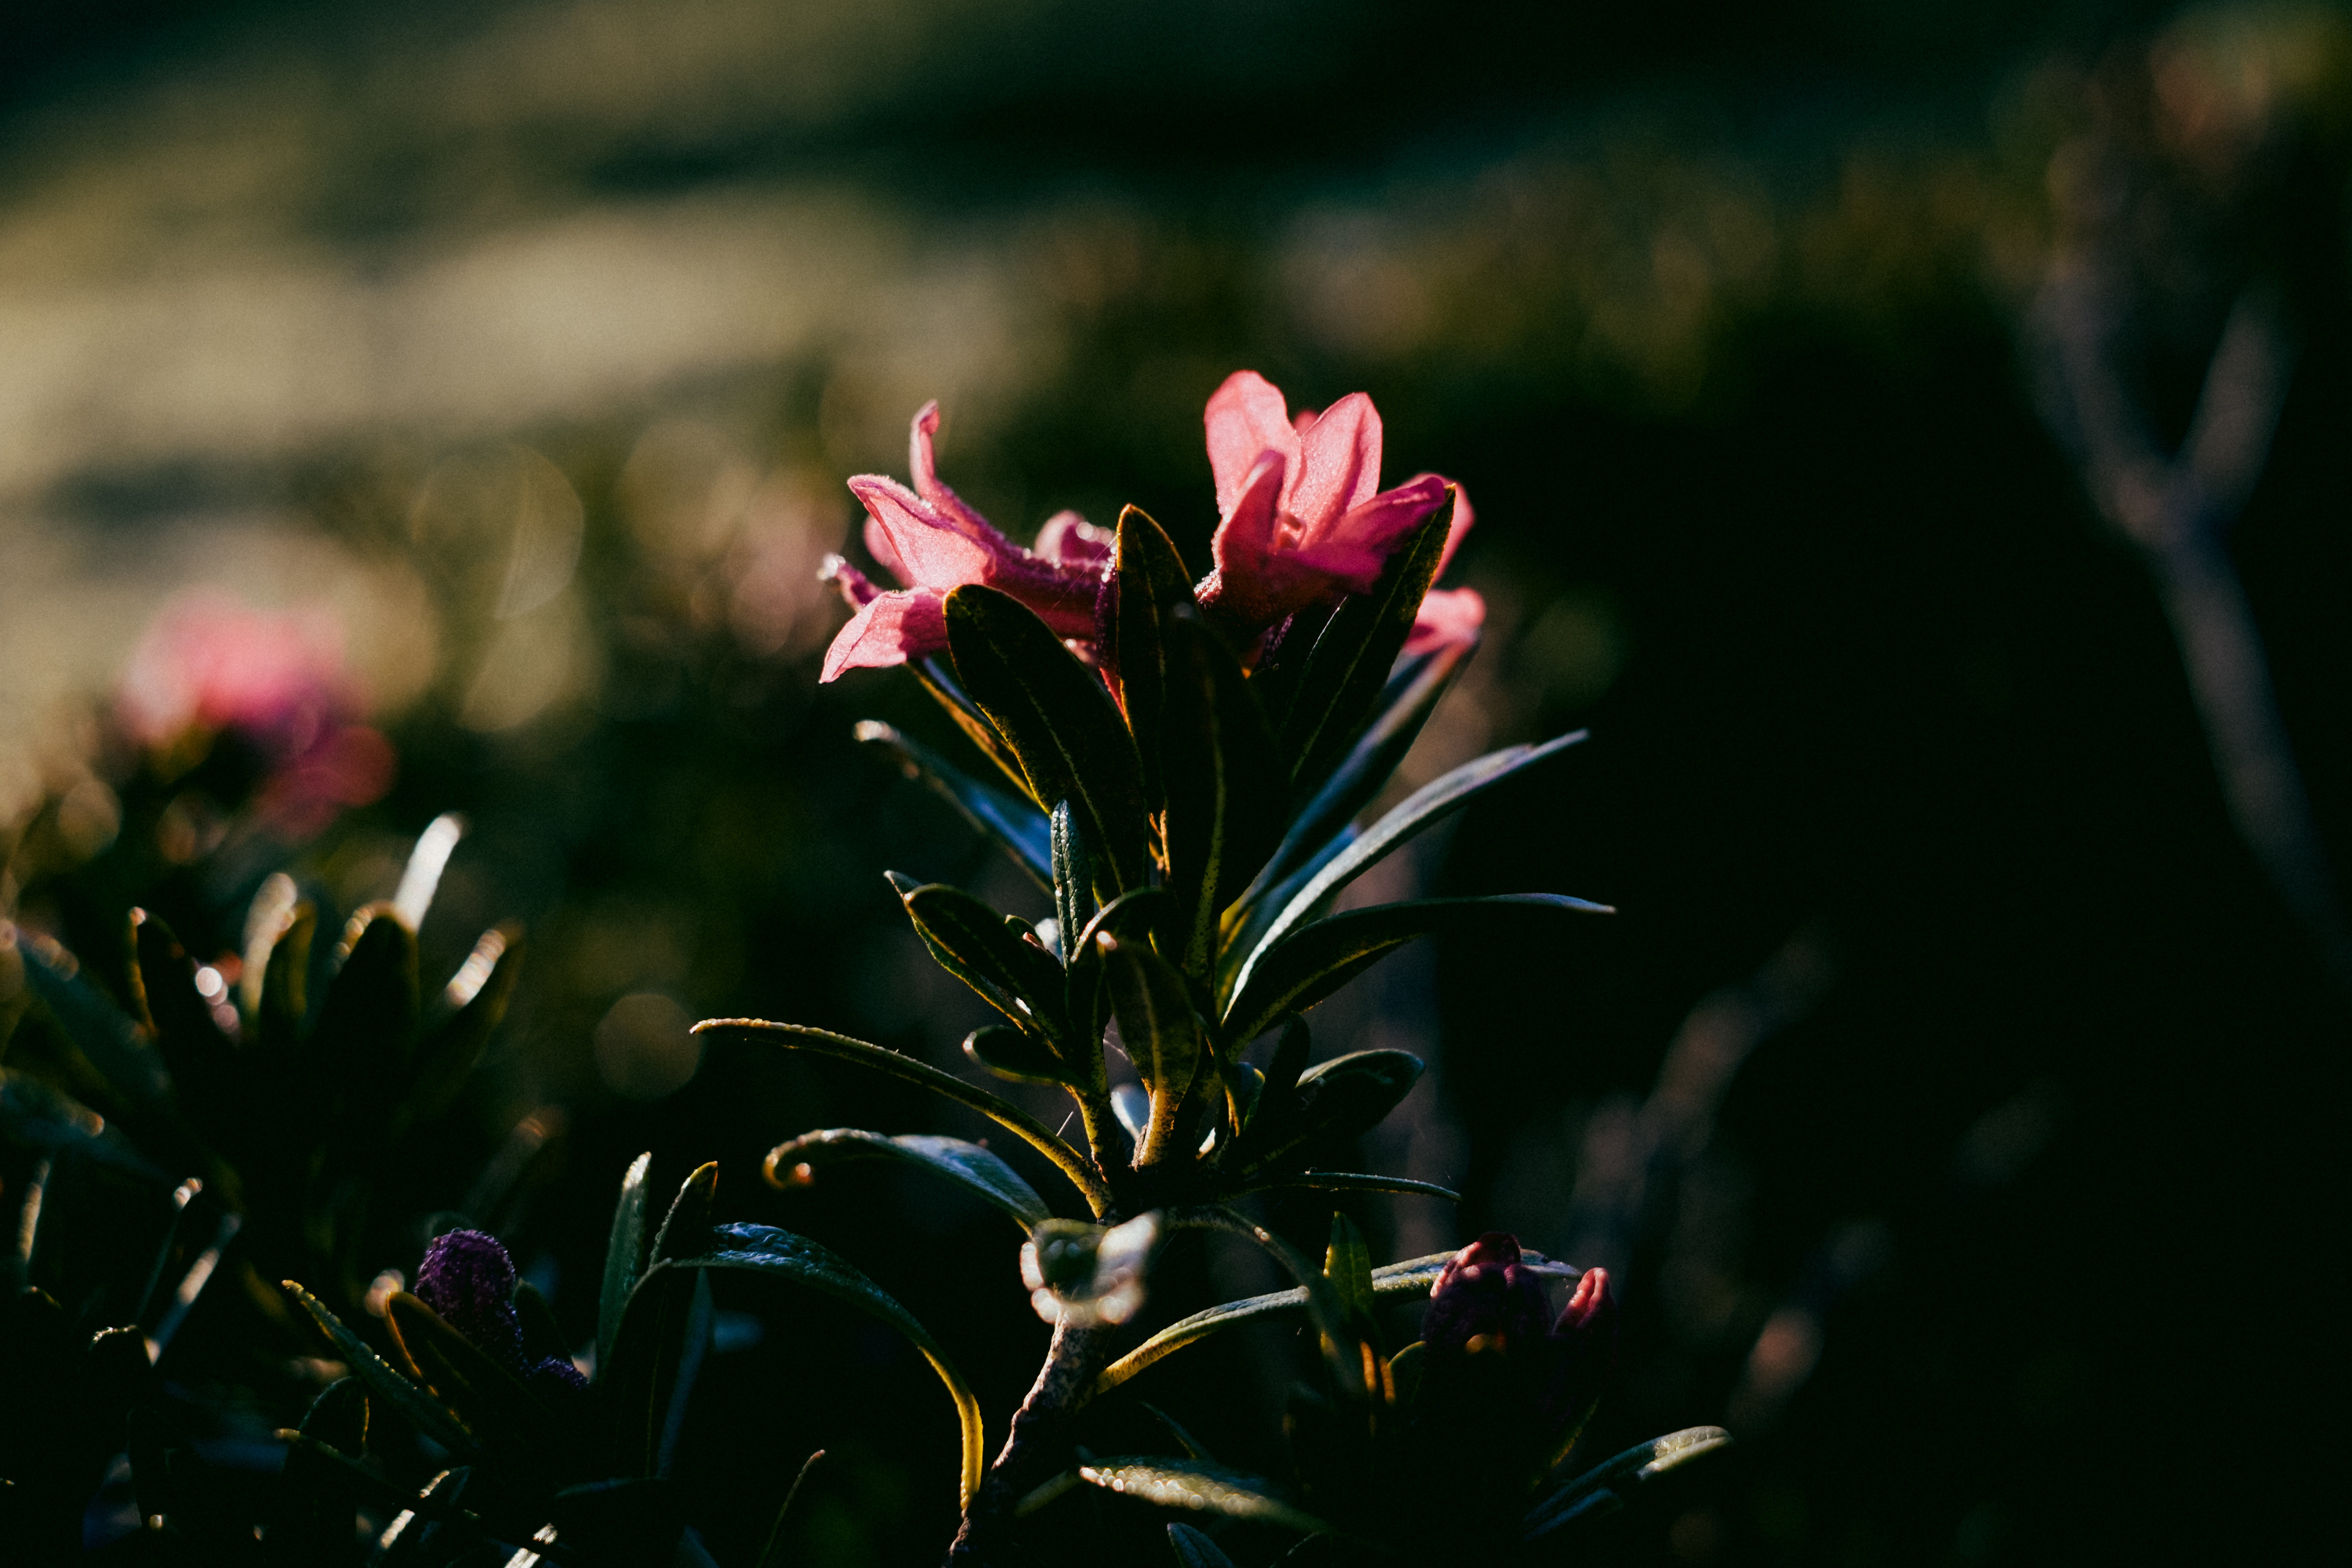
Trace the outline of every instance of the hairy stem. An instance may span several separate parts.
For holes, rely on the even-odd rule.
[[[946,1561],[953,1568],[973,1568],[1011,1560],[1005,1539],[1017,1502],[1067,1460],[1073,1420],[1088,1397],[1109,1352],[1111,1330],[1104,1325],[1074,1328],[1066,1318],[1055,1327],[1046,1358],[1031,1390],[1012,1421],[1006,1441],[967,1509]]]

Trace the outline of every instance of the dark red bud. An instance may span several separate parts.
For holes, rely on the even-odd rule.
[[[1487,1232],[1449,1261],[1433,1289],[1421,1335],[1433,1354],[1504,1351],[1541,1341],[1549,1311],[1542,1279],[1524,1265],[1517,1239],[1507,1232]]]
[[[1619,1312],[1605,1268],[1585,1271],[1549,1335],[1555,1359],[1547,1380],[1543,1404],[1548,1426],[1563,1433],[1580,1424],[1596,1403],[1615,1364],[1619,1328]]]
[[[482,1232],[460,1229],[447,1233],[431,1242],[419,1270],[414,1293],[468,1342],[501,1365],[519,1372],[522,1366],[520,1322],[510,1300],[517,1279],[510,1258],[498,1239]]]

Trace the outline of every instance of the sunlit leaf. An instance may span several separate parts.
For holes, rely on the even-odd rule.
[[[1290,1502],[1284,1490],[1266,1479],[1220,1467],[1155,1458],[1113,1458],[1080,1464],[1076,1473],[1085,1482],[1160,1506],[1212,1514],[1311,1533],[1324,1533],[1332,1527]]]
[[[647,1266],[682,1257],[698,1255],[709,1246],[719,1171],[717,1162],[707,1163],[694,1170],[680,1186],[654,1237]]]
[[[1369,1247],[1359,1227],[1344,1214],[1334,1214],[1323,1271],[1343,1310],[1361,1326],[1370,1322],[1375,1300]]]
[[[697,1024],[695,1032],[818,1054],[862,1065],[933,1090],[993,1120],[1036,1148],[1086,1194],[1096,1214],[1108,1209],[1112,1194],[1088,1159],[1035,1120],[992,1093],[912,1058],[866,1042],[810,1027],[750,1019],[717,1019]]]
[[[1204,1054],[1203,1032],[1180,974],[1142,941],[1122,941],[1104,931],[1096,940],[1103,953],[1108,992],[1120,1028],[1120,1038],[1150,1098],[1150,1122],[1141,1137],[1137,1163],[1149,1167],[1168,1156],[1179,1121]]]
[[[910,667],[920,683],[978,750],[988,759],[1024,798],[1028,795],[1029,784],[1019,763],[992,723],[964,690],[945,656],[925,659]]]
[[[1007,1080],[1066,1086],[1078,1077],[1078,1070],[1061,1058],[1042,1037],[1007,1026],[992,1024],[972,1031],[961,1044],[966,1056],[990,1072]]]
[[[1043,947],[1013,933],[999,912],[961,889],[938,883],[918,885],[893,872],[889,876],[919,935],[940,964],[967,984],[1018,1027],[1039,1030],[1057,1040],[1069,1035],[1067,1023],[1060,1016],[1065,978],[1062,968]]]
[[[1066,936],[1067,1004],[1076,1042],[1097,1069],[1100,1065],[1099,1050],[1106,1021],[1105,951],[1096,939],[1107,931],[1121,941],[1140,941],[1170,907],[1169,895],[1161,889],[1145,888],[1131,889],[1096,912],[1074,942]]]
[[[1697,1426],[1673,1433],[1633,1447],[1567,1483],[1538,1503],[1525,1518],[1521,1539],[1535,1541],[1575,1521],[1599,1517],[1623,1508],[1641,1486],[1681,1466],[1729,1445],[1731,1435],[1717,1426]]]
[[[908,777],[921,779],[975,826],[993,840],[1043,888],[1051,886],[1050,849],[1045,816],[1032,803],[975,778],[893,726],[876,721],[862,721],[854,729],[856,740],[887,749],[896,756]]]
[[[333,1343],[340,1357],[386,1406],[399,1411],[418,1431],[454,1454],[470,1456],[479,1452],[474,1437],[424,1388],[395,1370],[339,1320],[322,1302],[296,1282],[288,1279],[280,1284],[309,1313]]]
[[[1187,973],[1206,979],[1215,958],[1219,912],[1248,882],[1281,837],[1287,784],[1276,759],[1274,737],[1238,661],[1197,614],[1180,610],[1168,615],[1161,628],[1165,650],[1163,775],[1168,888],[1177,910],[1178,942],[1170,952]]]
[[[930,1135],[889,1136],[856,1129],[835,1129],[809,1132],[778,1146],[767,1157],[765,1167],[772,1181],[782,1186],[805,1185],[829,1165],[863,1161],[889,1161],[917,1166],[946,1178],[1009,1215],[1026,1232],[1052,1216],[1044,1200],[1014,1170],[982,1145],[949,1137]]]
[[[1120,514],[1102,604],[1106,622],[1097,644],[1107,678],[1136,742],[1147,801],[1156,804],[1162,799],[1163,706],[1166,686],[1163,620],[1172,610],[1195,606],[1192,576],[1162,529],[1141,510],[1129,505]]]

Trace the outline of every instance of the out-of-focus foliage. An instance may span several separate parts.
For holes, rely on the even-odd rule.
[[[1621,1280],[1626,1391],[1590,1439],[1598,1452],[1731,1411],[1727,1481],[1617,1542],[1662,1561],[2000,1561],[2288,1539],[2329,1321],[2315,1246],[2342,1011],[2236,840],[2147,587],[2106,543],[2029,397],[2022,313],[2125,170],[2140,347],[2128,376],[2161,440],[2178,440],[2230,303],[2253,280],[2279,290],[2302,350],[2270,465],[2232,541],[2326,844],[2352,839],[2345,554],[2347,29],[2329,6],[1593,8],[771,6],[570,0],[467,9],[100,7],[11,63],[0,188],[1,914],[61,942],[133,1018],[131,906],[234,990],[254,893],[279,868],[317,908],[320,964],[351,913],[397,896],[416,836],[445,810],[468,823],[415,936],[426,983],[458,973],[486,929],[529,931],[530,964],[499,1040],[375,1214],[393,1226],[462,1211],[502,1235],[575,1351],[593,1342],[613,1173],[651,1146],[658,1193],[718,1159],[730,1220],[790,1226],[858,1258],[944,1342],[991,1409],[1017,1401],[1044,1339],[994,1220],[945,1226],[929,1188],[767,1190],[757,1170],[782,1126],[979,1131],[835,1073],[696,1044],[690,1018],[746,1014],[817,1022],[957,1068],[963,1035],[997,1016],[933,968],[875,865],[957,883],[1033,921],[1051,911],[950,809],[849,737],[869,715],[943,752],[958,735],[889,681],[812,694],[814,660],[840,617],[814,571],[850,538],[845,475],[895,468],[906,412],[937,395],[964,493],[1020,531],[1066,501],[1104,523],[1138,501],[1196,559],[1214,513],[1194,421],[1220,375],[1250,363],[1317,404],[1363,385],[1390,415],[1395,472],[1441,464],[1479,498],[1463,566],[1490,604],[1487,646],[1399,772],[1411,789],[1486,749],[1591,724],[1583,771],[1496,792],[1367,893],[1575,887],[1623,911],[1587,954],[1490,939],[1405,959],[1328,1002],[1335,1030],[1433,1063],[1361,1163],[1465,1192],[1349,1205],[1383,1257],[1416,1257],[1490,1223]],[[920,1360],[831,1307],[757,1302],[715,1275],[713,1352],[742,1375],[707,1379],[712,1493],[782,1489],[820,1443],[791,1544],[823,1561],[912,1561],[953,1521],[928,1483],[953,1417]],[[143,634],[191,584],[245,613],[336,628],[337,725],[385,735],[397,768],[321,826],[250,808],[292,752],[215,721],[182,747],[143,740],[122,688]],[[2244,1509],[2180,1511],[2206,1463],[2181,1431],[2175,1279],[2192,1268],[2223,1279],[2238,1327],[2196,1356],[2201,1430],[2289,1433]],[[33,1070],[53,1032],[15,947],[0,958],[9,1068]],[[122,1173],[143,1247],[164,1247],[189,1165]],[[1168,1402],[1218,1458],[1265,1471],[1257,1415]],[[414,1269],[425,1233],[384,1230],[313,1289]],[[1242,1251],[1184,1246],[1208,1300],[1275,1288]],[[1245,1326],[1196,1350],[1277,1389],[1284,1346]],[[159,1438],[233,1468],[293,1405],[238,1428]],[[0,1175],[0,1210],[46,1192],[29,1145]],[[767,1520],[710,1535],[720,1561],[758,1558]],[[1329,1222],[1319,1200],[1276,1220],[1310,1249]],[[922,1239],[887,1262],[855,1244],[886,1226]],[[785,1349],[813,1333],[843,1349],[818,1367]]]

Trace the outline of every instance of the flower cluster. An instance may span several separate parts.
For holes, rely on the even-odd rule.
[[[515,1304],[517,1276],[509,1255],[495,1237],[477,1230],[458,1229],[444,1234],[430,1244],[419,1269],[414,1294],[492,1363],[521,1380],[542,1399],[553,1404],[586,1389],[588,1382],[569,1358],[551,1354],[526,1357],[521,1323]]]
[[[1195,587],[1196,597],[1241,650],[1254,650],[1293,616],[1370,587],[1399,547],[1454,496],[1454,510],[1438,570],[1442,574],[1474,519],[1458,485],[1428,472],[1386,490],[1379,489],[1383,426],[1369,396],[1352,393],[1324,411],[1289,414],[1282,393],[1255,371],[1231,375],[1208,402],[1204,424],[1220,521],[1212,542],[1213,569]],[[911,489],[884,476],[858,476],[849,485],[867,511],[863,538],[872,557],[905,586],[886,592],[838,557],[827,564],[834,581],[856,613],[828,648],[821,678],[829,682],[849,668],[886,667],[929,658],[948,648],[944,600],[956,587],[983,584],[1017,598],[1066,641],[1091,646],[1100,636],[1113,536],[1072,511],[1058,512],[1040,528],[1034,550],[1017,546],[937,477],[934,442],[940,417],[936,401],[918,411],[910,433]],[[1474,589],[1432,590],[1423,601],[1406,651],[1421,652],[1474,638],[1484,619],[1484,602]]]

